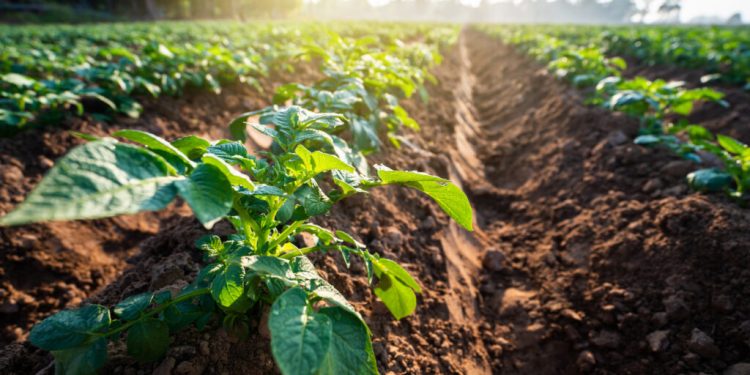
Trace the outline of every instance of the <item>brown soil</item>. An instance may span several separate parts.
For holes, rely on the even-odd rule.
[[[399,150],[387,150],[371,161],[406,169],[417,169],[449,177],[467,189],[476,211],[477,232],[469,234],[448,221],[433,203],[411,190],[388,188],[346,201],[318,223],[324,226],[352,231],[375,252],[400,261],[425,287],[415,315],[395,322],[366,285],[362,264],[354,263],[349,271],[337,256],[319,255],[313,259],[328,279],[356,305],[371,327],[379,369],[383,373],[508,373],[515,374],[597,373],[648,374],[720,373],[750,356],[750,304],[748,300],[748,212],[720,196],[705,196],[688,192],[683,176],[692,166],[666,152],[632,145],[638,122],[600,109],[584,106],[581,95],[545,73],[542,67],[510,48],[479,33],[467,30],[435,73],[441,84],[430,88],[431,100],[426,105],[416,100],[404,104],[424,128]],[[263,328],[249,340],[237,342],[214,326],[202,332],[189,330],[176,336],[166,359],[154,364],[137,365],[124,354],[122,343],[113,343],[107,373],[212,374],[263,374],[276,372]],[[120,276],[90,299],[95,302],[110,304],[140,291],[179,287],[189,281],[199,267],[200,256],[191,243],[205,231],[188,216],[156,217],[160,230],[142,234],[142,241],[123,234],[140,250]],[[25,343],[8,345],[0,354],[0,373],[31,374],[50,365],[51,357]]]

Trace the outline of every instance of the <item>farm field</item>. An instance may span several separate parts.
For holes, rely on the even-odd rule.
[[[750,32],[745,28],[604,28],[600,27],[360,23],[352,24],[167,22],[89,26],[0,27],[0,85],[0,322],[0,373],[227,374],[378,373],[543,374],[745,373],[750,367],[749,240],[750,148]]]

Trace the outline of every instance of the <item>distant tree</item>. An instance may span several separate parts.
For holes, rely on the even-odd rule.
[[[681,0],[665,0],[659,7],[657,13],[659,17],[662,22],[679,22],[679,17],[681,9]]]
[[[296,12],[302,5],[303,0],[246,0],[244,3],[246,4],[245,8],[253,17],[270,17],[279,18],[288,16]]]
[[[741,25],[743,22],[742,17],[740,13],[735,13],[725,22],[729,25]]]

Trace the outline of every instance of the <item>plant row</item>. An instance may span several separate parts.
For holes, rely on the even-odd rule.
[[[317,24],[238,24],[188,22],[184,23],[123,24],[88,26],[45,26],[0,28],[0,42],[4,47],[0,54],[0,135],[13,134],[31,124],[58,124],[67,114],[93,113],[97,118],[106,120],[116,113],[138,118],[142,111],[139,98],[144,96],[179,95],[186,89],[199,89],[219,93],[224,86],[234,83],[246,84],[260,90],[258,79],[268,75],[270,70],[292,70],[294,58],[315,49],[329,50],[328,41],[334,42],[337,30],[350,36],[375,35],[369,49],[386,50],[397,59],[400,55],[402,40],[414,39],[415,31],[402,26],[383,28],[375,24],[364,24],[348,29]],[[426,49],[437,46],[451,36],[450,28],[437,28],[430,39],[409,44],[420,44]]]
[[[548,27],[483,27],[484,31],[514,45],[536,59],[545,62],[550,72],[588,93],[588,103],[605,107],[613,111],[622,112],[639,119],[641,124],[641,135],[635,139],[635,143],[646,146],[664,146],[680,156],[696,163],[696,170],[687,176],[688,184],[697,191],[724,192],[739,200],[744,200],[750,184],[750,148],[739,141],[724,135],[716,135],[704,127],[690,122],[688,117],[698,102],[715,102],[723,106],[728,106],[722,93],[709,88],[686,89],[683,82],[646,79],[642,77],[624,78],[621,73],[628,67],[622,58],[608,56],[604,48],[588,43],[579,44],[580,38],[565,39],[544,33]],[[723,168],[708,168],[698,169],[700,164],[704,164],[709,154],[721,160]]]
[[[163,209],[178,197],[187,203],[199,221],[209,230],[217,221],[228,220],[236,232],[225,238],[209,234],[195,244],[205,255],[205,264],[191,284],[178,292],[152,291],[128,297],[111,308],[98,304],[58,312],[35,326],[28,337],[33,345],[53,353],[57,374],[94,374],[106,364],[109,343],[124,337],[129,355],[140,362],[156,361],[167,353],[172,334],[191,326],[199,328],[220,326],[235,337],[248,337],[251,320],[267,321],[273,357],[283,374],[362,374],[377,373],[370,332],[364,319],[340,292],[319,275],[308,255],[315,253],[339,254],[347,266],[354,261],[362,262],[375,294],[397,320],[410,315],[416,308],[416,296],[423,288],[399,263],[371,252],[351,234],[315,225],[314,218],[328,213],[339,201],[381,186],[397,185],[422,191],[463,227],[472,230],[472,210],[466,195],[448,180],[418,172],[393,170],[381,164],[370,169],[364,154],[377,148],[356,146],[358,119],[373,117],[372,130],[386,139],[397,139],[391,116],[400,116],[398,99],[423,90],[423,72],[389,65],[392,59],[369,47],[373,41],[332,36],[341,47],[314,53],[323,60],[324,78],[310,86],[282,86],[275,97],[281,105],[242,115],[228,126],[236,140],[210,141],[193,135],[170,141],[138,130],[121,130],[104,139],[78,133],[89,142],[70,151],[53,168],[17,209],[0,219],[0,225],[17,225],[54,220],[92,219]],[[242,142],[249,127],[273,138],[271,149],[250,154]],[[405,60],[418,64],[425,52],[402,45]],[[304,232],[312,236],[314,244],[300,244],[295,239]]]
[[[702,78],[703,83],[718,81],[743,86],[750,90],[750,29],[743,27],[705,27],[643,26],[639,27],[559,26],[517,26],[525,33],[540,33],[579,45],[595,46],[610,56],[623,56],[636,59],[642,65],[674,65],[700,70],[706,73]]]

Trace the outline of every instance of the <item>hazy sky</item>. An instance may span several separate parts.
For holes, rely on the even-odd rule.
[[[734,13],[738,11],[742,13],[743,19],[746,23],[750,18],[750,0],[683,0],[683,8],[681,14],[683,20],[689,20],[698,16],[719,16],[723,18],[728,18]]]
[[[693,18],[701,16],[717,16],[723,18],[727,18],[736,12],[742,13],[742,18],[745,22],[750,21],[750,0],[682,0],[682,20],[687,21]],[[383,5],[389,3],[391,0],[369,0],[372,5]],[[459,0],[468,5],[475,5],[480,2],[477,0]],[[511,1],[509,0],[490,0],[492,3],[500,1]],[[642,0],[635,0],[637,4]]]
[[[741,12],[744,20],[747,22],[750,18],[750,0],[683,0],[682,19],[686,21],[698,16],[718,16],[723,18],[727,18],[737,11]],[[389,2],[389,0],[368,0],[374,5],[381,5]],[[467,5],[474,5],[478,3],[478,0],[460,0]],[[489,0],[492,2],[498,1],[496,0]]]

